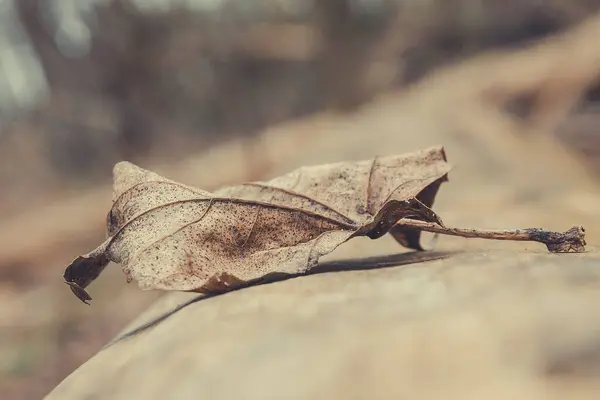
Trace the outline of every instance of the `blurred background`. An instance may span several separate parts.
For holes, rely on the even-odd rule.
[[[62,282],[63,269],[74,257],[96,247],[104,238],[104,218],[110,207],[112,164],[123,159],[207,190],[234,182],[262,179],[306,163],[335,161],[416,150],[427,145],[449,145],[449,159],[461,170],[475,169],[481,178],[450,183],[499,196],[507,182],[523,182],[503,198],[537,204],[547,193],[540,191],[548,161],[562,171],[576,171],[584,194],[600,178],[600,92],[597,80],[600,72],[600,0],[0,0],[0,355],[0,398],[39,399],[97,350],[161,294],[128,287],[117,267],[92,286],[93,305],[90,309],[76,300]],[[448,216],[455,221],[500,226],[486,215],[451,213],[458,206],[447,203]],[[595,200],[570,199],[582,217],[595,210]],[[493,181],[496,189],[481,182]]]

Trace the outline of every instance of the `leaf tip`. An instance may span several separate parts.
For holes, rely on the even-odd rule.
[[[68,285],[70,288],[73,294],[83,302],[89,306],[90,304],[88,301],[92,300],[92,297],[80,286],[77,284],[78,283],[65,281],[64,283]]]
[[[106,248],[105,243],[92,252],[86,255],[77,257],[65,270],[63,277],[66,285],[68,285],[75,296],[85,303],[89,305],[88,301],[93,298],[84,290],[91,282],[97,278],[109,262],[109,260],[105,253]]]

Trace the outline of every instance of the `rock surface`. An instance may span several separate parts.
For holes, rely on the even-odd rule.
[[[600,388],[597,377],[600,372],[600,322],[595,305],[600,301],[600,261],[597,256],[577,255],[558,256],[534,251],[510,253],[497,252],[452,254],[448,259],[408,265],[318,274],[252,288],[192,303],[156,326],[111,344],[63,382],[48,399],[158,399],[162,398],[261,399],[513,398],[517,399],[582,398]],[[124,333],[183,302],[200,296],[180,293],[167,295]],[[412,254],[396,256],[395,263],[411,262]],[[372,266],[378,262],[365,261],[363,267]]]

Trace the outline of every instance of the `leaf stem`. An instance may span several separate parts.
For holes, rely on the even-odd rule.
[[[415,229],[428,232],[470,238],[521,241],[533,241],[545,244],[549,251],[557,253],[570,252],[584,252],[586,243],[585,240],[585,231],[583,227],[579,226],[575,226],[565,232],[554,232],[536,228],[532,228],[511,230],[488,230],[457,228],[443,227],[436,223],[426,222],[405,218],[398,221],[396,226]]]

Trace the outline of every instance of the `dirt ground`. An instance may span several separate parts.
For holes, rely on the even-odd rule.
[[[445,145],[449,161],[455,166],[448,183],[443,185],[434,208],[449,225],[486,228],[541,227],[564,231],[574,225],[584,225],[592,257],[600,234],[600,186],[586,160],[551,134],[578,112],[574,106],[600,71],[600,50],[594,45],[600,32],[600,20],[594,19],[568,33],[521,50],[486,54],[442,70],[405,91],[383,95],[352,114],[326,113],[272,127],[250,141],[230,141],[176,162],[153,162],[143,166],[185,183],[207,189],[242,180],[267,178],[305,164],[321,163],[407,152],[437,144]],[[76,256],[96,246],[104,238],[104,218],[110,203],[111,189],[108,183],[84,190],[76,189],[43,201],[32,200],[33,206],[20,213],[3,217],[0,227],[0,261],[11,268],[0,269],[0,354],[0,391],[2,398],[19,399],[40,398],[103,346],[163,293],[141,291],[127,283],[116,264],[89,288],[95,302],[88,308],[75,299],[62,281],[63,268]],[[439,246],[476,252],[514,252],[514,257],[526,259],[544,250],[541,245],[441,238]],[[334,257],[359,257],[399,251],[388,241],[360,240],[335,252]],[[540,99],[527,119],[514,116],[504,108],[511,101],[533,91]]]

